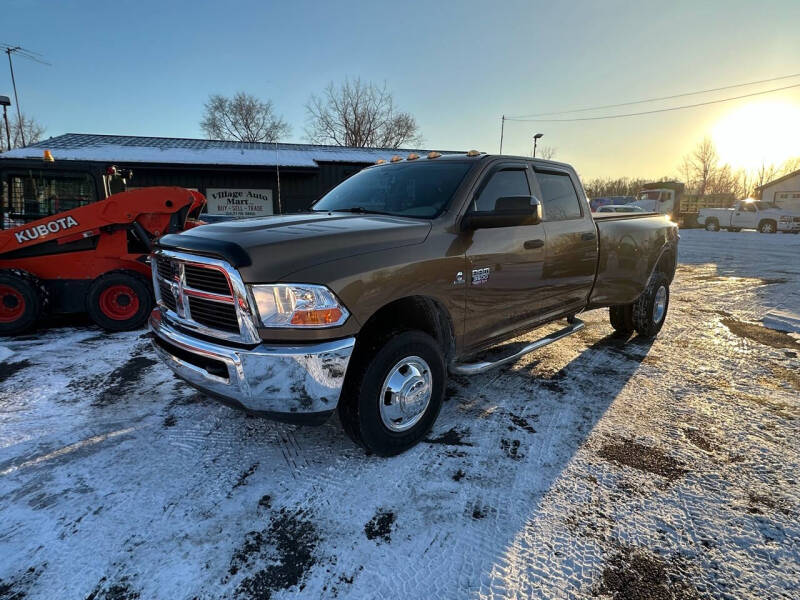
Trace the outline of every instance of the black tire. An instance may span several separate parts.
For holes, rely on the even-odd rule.
[[[417,444],[431,428],[441,409],[446,381],[445,359],[441,348],[431,336],[420,331],[405,331],[380,340],[376,340],[357,348],[350,365],[338,409],[339,416],[346,433],[358,444],[367,450],[381,456],[394,456]],[[405,431],[393,431],[385,424],[381,414],[381,393],[386,379],[398,364],[412,357],[421,358],[428,365],[430,378],[430,398],[418,421]]]
[[[126,331],[140,328],[145,324],[154,304],[152,292],[146,280],[138,274],[120,271],[108,273],[97,278],[90,286],[86,301],[86,309],[91,319],[99,326],[109,331]]]
[[[660,272],[655,272],[651,277],[645,290],[642,294],[633,304],[633,325],[639,335],[650,338],[655,337],[661,329],[666,318],[669,304],[669,281],[666,275]],[[660,311],[660,317],[656,319],[655,305],[661,289],[663,289],[663,311]]]
[[[741,228],[737,228],[739,227],[735,228],[729,228],[728,231],[735,232],[741,232]]]
[[[634,327],[632,315],[632,304],[624,305],[611,306],[609,309],[609,314],[611,325],[615,331],[624,334],[629,334],[634,331]]]
[[[15,270],[0,272],[0,335],[7,336],[21,334],[34,328],[42,313],[45,304],[38,279],[26,273]]]
[[[765,219],[759,223],[758,230],[761,233],[768,233],[768,234],[777,232],[777,224],[774,220]]]
[[[717,219],[707,219],[705,225],[705,230],[710,231],[714,232],[719,231],[719,224]]]

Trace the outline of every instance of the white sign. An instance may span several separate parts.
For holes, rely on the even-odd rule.
[[[208,215],[224,215],[236,218],[273,215],[272,189],[262,189],[208,188],[206,192]]]

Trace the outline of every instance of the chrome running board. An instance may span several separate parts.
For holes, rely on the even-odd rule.
[[[585,323],[577,318],[573,318],[567,327],[547,335],[529,344],[517,352],[509,356],[493,362],[457,363],[452,363],[449,367],[449,373],[459,375],[473,375],[485,372],[496,367],[515,361],[527,354],[575,333],[579,331],[585,327]]]

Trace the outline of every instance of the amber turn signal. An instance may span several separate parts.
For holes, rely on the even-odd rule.
[[[298,310],[294,312],[291,321],[292,325],[312,326],[329,325],[337,322],[342,318],[343,314],[339,308],[326,308],[328,309],[306,310]]]

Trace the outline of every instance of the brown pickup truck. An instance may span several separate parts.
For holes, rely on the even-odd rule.
[[[365,169],[336,187],[304,213],[213,224],[161,238],[152,260],[157,306],[150,319],[156,351],[181,378],[205,392],[247,410],[281,420],[319,423],[337,409],[346,433],[365,448],[381,455],[394,455],[417,443],[432,426],[441,408],[448,373],[470,375],[506,363],[584,327],[576,315],[586,310],[609,307],[612,327],[621,332],[655,337],[665,320],[676,262],[678,227],[663,215],[614,213],[592,216],[581,182],[568,164],[518,157],[471,153],[400,158]],[[482,351],[557,319],[566,319],[565,327],[497,360],[481,360]]]

